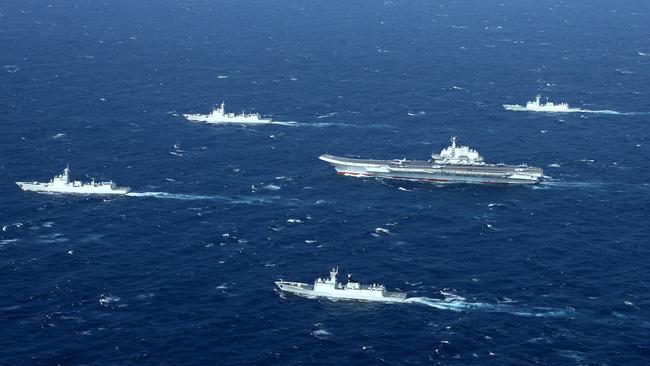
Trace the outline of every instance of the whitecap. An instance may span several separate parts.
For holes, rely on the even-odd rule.
[[[103,306],[107,306],[111,303],[120,301],[120,298],[116,296],[108,295],[102,295],[104,294],[100,295],[99,303]]]
[[[635,309],[639,310],[641,309],[632,302],[628,300],[624,300],[623,303],[628,306],[635,308]]]
[[[2,67],[8,72],[11,73],[15,73],[21,70],[20,69],[17,65],[6,65]]]
[[[61,243],[69,241],[69,239],[62,236],[64,235],[60,233],[55,233],[53,234],[40,236],[40,240],[38,240],[42,243]]]
[[[338,113],[336,112],[332,112],[321,115],[317,115],[316,117],[317,119],[328,118],[335,116]]]
[[[314,331],[313,332],[312,330],[311,335],[319,339],[325,339],[332,335],[333,334],[324,329],[319,329]]]
[[[444,296],[444,301],[448,302],[455,301],[464,301],[467,300],[463,297],[459,295],[449,292],[442,290],[441,289],[440,294]]]
[[[301,223],[303,222],[299,219],[295,219],[291,218],[286,220],[288,221],[286,222],[293,223]]]
[[[378,227],[374,229],[374,232],[380,234],[378,233],[389,234],[391,233],[390,230],[380,227]]]
[[[67,135],[63,133],[57,133],[56,135],[52,136],[52,139],[58,139]]]

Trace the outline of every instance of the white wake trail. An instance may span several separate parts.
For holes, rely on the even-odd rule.
[[[621,112],[613,110],[598,110],[582,109],[577,110],[581,113],[601,114],[616,115],[628,116],[639,115],[649,115],[650,113],[650,112]]]
[[[437,309],[454,311],[458,312],[467,311],[481,311],[507,313],[520,316],[537,317],[568,317],[569,313],[565,310],[546,308],[532,308],[528,309],[515,307],[510,305],[498,304],[492,304],[476,302],[469,302],[458,300],[447,301],[425,297],[413,297],[405,299],[405,303],[417,304],[429,306]]]
[[[141,197],[165,199],[169,199],[189,201],[198,200],[206,200],[221,201],[233,204],[262,204],[271,202],[270,200],[258,197],[229,197],[217,195],[184,194],[180,193],[156,192],[130,192],[126,194],[126,196],[135,197]]]

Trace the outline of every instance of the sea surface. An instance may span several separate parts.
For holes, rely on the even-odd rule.
[[[650,1],[472,0],[361,0],[355,1],[237,0],[65,1],[5,0],[0,5],[0,365],[572,365],[650,365]],[[552,179],[534,187],[443,186],[340,176],[317,156],[324,153],[355,157],[425,159],[448,145],[451,135],[480,152],[487,161],[541,166]],[[403,305],[304,299],[275,292],[274,280],[310,282],[336,266],[365,283],[382,283],[415,299]],[[47,181],[67,165],[77,180],[112,180],[133,190],[131,195],[111,198],[39,194],[20,191],[14,181]],[[262,126],[213,125],[186,122],[182,113],[208,113],[223,100],[228,111],[258,112],[284,123]],[[603,113],[547,114],[505,111],[501,104],[523,104],[539,93],[555,102]]]

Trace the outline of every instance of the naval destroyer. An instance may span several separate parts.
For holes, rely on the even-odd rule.
[[[188,121],[209,123],[216,124],[232,123],[237,124],[264,124],[273,122],[271,118],[264,118],[258,113],[253,114],[251,113],[245,113],[237,114],[225,112],[225,104],[223,101],[220,106],[207,115],[195,114],[182,114]]]
[[[129,192],[131,188],[125,187],[117,187],[112,181],[106,182],[95,182],[94,180],[86,183],[76,180],[71,181],[69,175],[70,171],[67,165],[62,174],[57,175],[48,182],[15,182],[23,191],[33,191],[41,193],[56,193],[92,195],[123,195]]]
[[[401,292],[392,292],[386,291],[385,287],[379,284],[363,285],[352,280],[349,274],[347,284],[337,282],[338,268],[333,268],[330,272],[329,278],[319,278],[314,281],[313,285],[304,283],[284,281],[280,280],[275,282],[278,289],[284,292],[308,298],[317,298],[321,297],[331,299],[368,301],[377,302],[402,303],[406,301],[406,294]]]
[[[458,145],[456,138],[451,137],[451,146],[444,149],[438,154],[432,154],[430,160],[409,160],[403,159],[385,160],[360,159],[340,157],[326,154],[318,158],[334,166],[338,174],[359,177],[369,177],[439,183],[514,184],[535,184],[540,182],[544,176],[542,169],[525,165],[487,164],[477,151],[465,146]]]
[[[503,106],[506,110],[513,111],[523,111],[542,112],[563,113],[578,112],[582,112],[583,110],[579,108],[570,108],[567,103],[554,103],[547,100],[546,104],[541,102],[541,95],[537,95],[534,101],[528,101],[525,106],[514,104],[504,104]]]

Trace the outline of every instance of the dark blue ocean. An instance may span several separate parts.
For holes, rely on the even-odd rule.
[[[650,361],[650,1],[474,0],[331,0],[41,1],[5,0],[0,5],[0,360],[1,365],[375,365],[648,365]],[[359,157],[424,159],[448,145],[452,135],[481,153],[487,161],[540,166],[553,179],[535,187],[443,186],[342,177],[317,157],[324,153]],[[275,279],[309,282],[326,275],[333,265],[367,283],[377,282],[419,299],[414,303],[392,305],[304,299],[275,293]],[[132,196],[105,198],[23,193],[14,181],[47,181],[68,164],[75,178],[110,180],[133,189]],[[206,113],[223,100],[230,111],[253,111],[294,125],[241,126],[188,123],[181,113]],[[542,114],[504,111],[502,103],[523,104],[539,93],[578,108],[612,111],[607,113]]]

